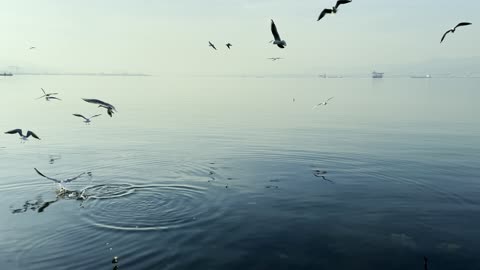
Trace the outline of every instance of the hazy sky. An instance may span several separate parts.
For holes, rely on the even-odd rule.
[[[73,72],[141,72],[155,74],[183,74],[307,73],[356,68],[372,68],[388,64],[408,64],[439,58],[465,58],[479,56],[480,38],[480,0],[455,1],[447,0],[396,1],[390,0],[356,0],[342,7],[335,16],[328,16],[318,23],[316,19],[321,9],[335,5],[333,0],[179,0],[85,0],[81,1],[65,0],[1,0],[0,19],[3,37],[0,47],[0,67],[18,65],[26,69]],[[268,43],[272,38],[269,23],[270,18],[274,19],[281,35],[287,42],[287,48],[282,50]],[[473,25],[459,30],[440,45],[439,41],[443,32],[461,21],[471,21]],[[271,63],[264,58],[278,56],[286,58],[283,62]],[[208,41],[212,41],[219,50],[215,51],[208,47]],[[234,45],[229,52],[224,45],[228,41]],[[37,50],[27,50],[31,46],[37,46]]]

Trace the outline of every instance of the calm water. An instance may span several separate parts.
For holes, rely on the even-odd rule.
[[[429,256],[429,269],[480,269],[480,136],[479,79],[299,79],[115,77],[15,76],[1,79],[0,126],[2,131],[18,128],[31,129],[43,139],[21,143],[17,136],[0,134],[0,151],[0,264],[3,269],[113,269],[112,257],[119,256],[118,269],[422,269],[424,256]],[[57,185],[37,175],[33,168],[37,168],[50,177],[67,178],[90,172],[65,187],[72,191],[83,191],[88,200],[77,200],[75,196],[56,196]],[[115,105],[119,112],[111,118],[94,105],[83,102],[80,98],[99,98]],[[41,95],[40,86],[60,94],[61,102],[34,100]],[[91,115],[101,112],[105,114],[86,125],[71,113]],[[312,110],[312,106],[330,97],[335,97],[328,106]],[[315,170],[326,171],[325,180],[314,175]]]

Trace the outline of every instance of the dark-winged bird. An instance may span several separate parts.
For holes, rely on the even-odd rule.
[[[352,2],[352,0],[339,0],[334,7],[331,8],[333,9],[324,9],[319,16],[317,20],[318,21],[322,19],[326,14],[337,13],[339,5],[346,4]]]
[[[462,22],[458,24],[453,28],[444,33],[441,39],[440,43],[442,43],[448,33],[454,33],[457,27],[470,25],[473,23],[467,22]]]
[[[96,99],[87,99],[83,98],[83,100],[89,103],[91,103],[99,105],[98,107],[106,108],[107,110],[108,115],[111,117],[113,116],[114,111],[117,112],[117,111],[114,106],[110,104],[100,100]]]
[[[232,45],[231,43],[227,43],[226,45],[229,50]]]
[[[13,129],[15,130],[11,130],[4,133],[7,134],[16,134],[18,133],[22,141],[26,141],[30,136],[39,140],[41,139],[36,135],[36,134],[31,131],[27,131],[27,134],[25,135],[24,136],[21,129]]]
[[[285,41],[281,39],[276,26],[272,18],[271,23],[271,31],[274,37],[273,44],[277,45],[279,48],[283,48],[287,45]]]
[[[216,50],[217,50],[215,46],[214,47],[214,43],[213,45],[209,40],[209,46]]]
[[[325,101],[314,106],[312,109],[314,109],[319,106],[326,105],[327,105],[330,100],[334,98],[332,97],[330,98]]]

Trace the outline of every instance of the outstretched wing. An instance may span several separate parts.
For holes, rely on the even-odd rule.
[[[27,139],[30,135],[31,136],[35,138],[40,140],[40,139],[34,132],[30,131],[28,131],[26,135]]]
[[[73,116],[80,117],[86,120],[89,120],[87,118],[80,114],[73,114]]]
[[[473,23],[467,22],[462,22],[456,25],[458,26],[455,26],[455,30],[457,27],[470,25]]]
[[[440,43],[442,43],[448,33],[453,32],[453,30],[448,30],[448,31],[444,33],[441,39]]]
[[[43,92],[45,96],[46,94],[46,93],[44,89],[42,88],[41,89]]]
[[[47,100],[53,99],[56,100],[62,100],[59,98],[51,96],[47,96]]]
[[[113,109],[115,111],[117,111],[114,106],[106,102],[96,99],[89,99],[81,98],[85,101],[89,103],[91,103],[106,106],[104,107],[109,107]]]
[[[100,114],[96,114],[98,115],[94,115],[89,118],[94,118],[102,115]]]
[[[57,183],[61,183],[61,181],[60,181],[57,179],[56,179],[46,176],[40,172],[40,171],[35,168],[34,169],[37,173],[38,174],[43,177],[50,180],[55,182]]]
[[[340,5],[345,4],[352,2],[352,0],[341,0],[337,1],[335,8],[338,8]]]
[[[274,22],[272,18],[271,23],[271,30],[275,40],[277,41],[281,41],[281,39],[279,35],[278,31]]]
[[[84,173],[86,172],[82,173],[77,176],[72,178],[68,178],[63,181],[65,183],[67,183],[75,180],[81,177],[85,174],[87,173]]]
[[[15,134],[17,133],[21,136],[23,136],[22,131],[21,129],[13,129],[15,130],[11,130],[4,133],[7,134]]]
[[[334,98],[335,97],[330,97],[331,98],[327,99],[327,102]]]
[[[319,16],[317,20],[318,21],[322,19],[326,14],[329,14],[333,12],[333,10],[331,9],[324,9]]]

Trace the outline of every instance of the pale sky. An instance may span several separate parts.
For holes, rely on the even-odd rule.
[[[380,65],[397,64],[410,64],[440,58],[464,58],[480,56],[480,14],[480,1],[470,0],[461,1],[441,0],[402,1],[384,0],[356,0],[341,7],[335,16],[327,16],[319,23],[315,20],[323,8],[329,8],[336,3],[332,0],[160,0],[85,0],[81,1],[65,0],[1,0],[0,19],[3,37],[0,43],[0,67],[17,65],[28,69],[65,72],[139,72],[153,74],[200,74],[308,73],[331,69],[375,67]],[[281,36],[287,43],[286,49],[280,49],[268,43],[272,38],[270,27],[270,18],[275,20]],[[473,25],[460,29],[439,45],[442,33],[461,21],[471,21]],[[274,56],[285,57],[284,61],[273,64],[265,59]],[[215,51],[208,47],[208,41],[212,41],[219,50]],[[230,41],[234,46],[229,52],[225,44]],[[27,50],[31,46],[36,46],[37,50]]]

